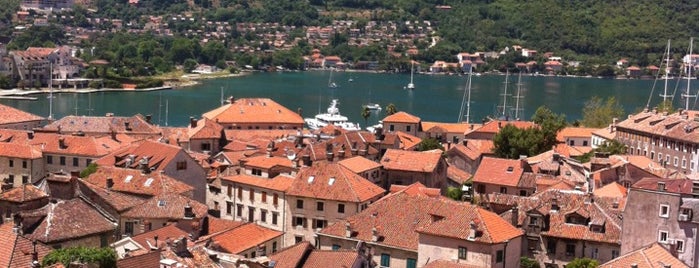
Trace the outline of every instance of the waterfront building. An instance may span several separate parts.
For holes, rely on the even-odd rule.
[[[304,119],[299,114],[292,111],[270,99],[266,98],[249,98],[235,99],[231,97],[228,103],[220,107],[203,114],[203,117],[216,122],[227,129],[243,129],[254,130],[291,129],[302,129],[304,124]]]
[[[393,132],[400,131],[404,132],[413,136],[418,136],[421,119],[418,117],[405,112],[400,111],[394,114],[390,115],[386,117],[382,120],[383,126],[383,131],[387,133]]]
[[[631,115],[626,119],[616,125],[617,134],[616,139],[627,146],[627,153],[631,155],[642,155],[659,162],[662,166],[671,168],[687,174],[699,172],[699,111],[678,110],[678,112],[670,114],[656,111],[645,111]]]

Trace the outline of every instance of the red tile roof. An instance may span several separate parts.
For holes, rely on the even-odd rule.
[[[346,168],[336,163],[320,162],[315,162],[312,167],[307,167],[300,170],[287,191],[287,195],[308,197],[317,199],[332,200],[350,202],[364,202],[385,194],[383,189]]]
[[[564,142],[566,138],[591,138],[593,132],[594,132],[599,129],[594,128],[574,127],[566,127],[557,133],[557,140],[560,142]]]
[[[44,118],[12,107],[0,104],[0,114],[2,114],[2,117],[0,117],[0,125],[11,124],[26,122],[33,121],[44,120]]]
[[[645,133],[644,135],[651,135],[661,137],[670,137],[674,139],[696,144],[699,139],[699,122],[695,121],[692,115],[697,116],[696,112],[690,111],[688,115],[687,119],[682,118],[683,115],[676,113],[665,115],[659,112],[657,113],[651,111],[647,112],[642,112],[632,115],[627,119],[618,123],[616,127],[620,131],[630,131]]]
[[[423,140],[418,137],[409,134],[401,131],[395,131],[397,132],[392,132],[396,135],[400,142],[400,149],[405,150],[412,150]],[[392,133],[390,133],[385,135],[387,135],[387,136]]]
[[[43,198],[47,198],[49,195],[35,186],[30,184],[25,184],[19,187],[13,188],[4,192],[0,193],[0,200],[12,202],[17,203],[22,203]]]
[[[352,234],[351,238],[369,242],[372,238],[372,229],[375,227],[380,237],[378,242],[371,242],[377,244],[400,248],[416,252],[418,248],[418,232],[448,237],[462,237],[464,233],[468,234],[469,224],[471,220],[479,222],[478,226],[483,235],[477,238],[476,241],[486,243],[496,243],[505,239],[522,235],[522,231],[513,227],[493,213],[484,210],[473,205],[446,199],[412,195],[403,192],[390,195],[374,203],[363,211],[322,229],[318,234],[340,237],[345,237],[346,224],[349,224]]]
[[[223,180],[246,185],[283,192],[287,190],[293,183],[294,179],[284,175],[280,175],[273,178],[264,178],[250,175],[240,174],[241,175],[225,176],[221,178]]]
[[[490,133],[494,134],[499,132],[501,128],[507,125],[512,125],[518,128],[524,129],[536,126],[536,124],[532,122],[526,121],[509,121],[493,120],[486,123],[481,127],[472,132]]]
[[[231,229],[235,228],[243,224],[245,224],[245,222],[237,221],[222,219],[210,216],[207,216],[209,223],[208,230],[207,234],[212,234]]]
[[[252,167],[264,169],[270,169],[276,167],[280,167],[293,168],[293,162],[286,157],[276,157],[274,156],[270,157],[266,155],[262,155],[258,156],[254,156],[242,159],[245,167]]]
[[[400,193],[404,193],[410,195],[416,196],[437,197],[441,197],[440,189],[436,188],[429,188],[419,182],[414,183],[406,186],[402,185],[391,185],[389,191],[391,194]]]
[[[382,166],[378,163],[365,158],[361,156],[355,156],[355,157],[344,159],[338,162],[341,165],[358,174],[367,171],[379,168]]]
[[[92,157],[94,158],[101,157],[122,147],[128,143],[116,141],[110,138],[99,138],[88,136],[63,135],[52,133],[36,133],[33,139],[29,140],[29,143],[36,146],[40,146],[41,150],[45,153],[53,154],[72,155]],[[61,147],[60,140],[62,139],[65,147]]]
[[[458,184],[463,184],[469,180],[473,175],[469,173],[454,166],[448,166],[447,171],[447,178],[453,181]]]
[[[219,122],[221,124],[228,124],[243,123],[247,124],[254,123],[301,124],[304,124],[303,118],[297,113],[292,111],[268,98],[244,98],[235,100],[233,103],[226,104],[218,108],[203,114],[203,117]]]
[[[236,254],[258,246],[283,235],[282,232],[266,228],[253,223],[248,223],[238,227],[212,236],[211,239],[225,252]]]
[[[163,227],[149,231],[131,237],[134,241],[146,249],[150,249],[152,245],[154,247],[160,248],[164,247],[168,240],[173,241],[180,238],[184,237],[188,237],[189,234],[185,231],[177,227],[176,224],[169,224]],[[155,240],[155,239],[156,235],[158,237],[157,246]]]
[[[11,223],[7,223],[0,225],[0,241],[4,241],[0,245],[0,267],[4,268],[21,267],[31,267],[32,261],[32,254],[34,251],[34,246],[31,240],[15,233],[13,230],[14,225]],[[36,250],[38,254],[38,261],[40,262],[52,249],[40,242],[36,244]]]
[[[44,127],[45,130],[54,131],[59,131],[62,133],[75,133],[81,131],[84,133],[92,133],[109,134],[113,131],[117,133],[124,133],[140,135],[159,135],[160,131],[157,127],[152,125],[147,122],[139,115],[128,117],[104,116],[105,117],[87,116],[69,116],[64,117],[49,124]],[[129,128],[125,127],[128,122]]]
[[[421,124],[421,128],[423,132],[430,132],[453,133],[460,135],[471,129],[475,128],[476,126],[475,124],[459,123],[454,123],[432,122],[426,122],[422,121]]]
[[[425,268],[481,268],[482,266],[471,265],[469,264],[457,263],[452,261],[444,260],[433,260],[422,267]]]
[[[213,121],[206,118],[202,118],[197,122],[197,126],[193,128],[189,127],[188,131],[189,139],[215,139],[222,138],[224,134],[223,131],[223,127],[217,123]]]
[[[606,197],[617,197],[624,198],[626,197],[628,193],[628,189],[616,182],[613,182],[600,188],[594,190],[593,193],[595,196]]]
[[[654,191],[658,191],[658,184],[662,182],[665,186],[665,191],[673,193],[688,194],[692,194],[693,181],[688,179],[673,179],[651,178],[643,178],[632,185],[632,188],[648,190]]]
[[[0,145],[0,156],[5,157],[11,158],[28,159],[37,159],[42,158],[42,154],[39,146],[35,146],[27,144],[21,143],[10,143],[2,142]]]
[[[521,160],[504,159],[498,158],[484,157],[473,177],[473,182],[509,186],[517,186],[519,183],[524,170],[523,171]]]
[[[418,117],[402,111],[397,112],[397,113],[390,115],[386,117],[382,120],[384,123],[416,123],[414,124],[420,123],[421,119]]]
[[[102,214],[80,199],[72,199],[70,200],[60,200],[55,203],[50,203],[45,207],[32,211],[22,212],[21,215],[37,213],[41,215],[45,215],[36,228],[26,237],[46,243],[51,243],[69,240],[111,232],[116,228],[116,224],[105,218]]]
[[[688,266],[678,259],[664,247],[657,243],[653,243],[653,244],[643,247],[612,260],[599,266],[601,268],[611,268],[632,267],[633,263],[639,268],[662,268],[666,267],[681,268],[690,268]]]
[[[177,146],[162,143],[150,140],[146,140],[140,142],[134,143],[124,148],[115,151],[97,160],[96,163],[101,166],[118,166],[123,167],[129,155],[133,155],[136,157],[129,167],[135,168],[139,167],[139,163],[144,157],[148,157],[148,166],[154,173],[162,170],[172,162],[179,152],[185,153],[183,149]],[[121,159],[117,162],[117,158]]]
[[[438,150],[425,151],[421,152],[415,151],[409,151],[392,149],[388,149],[385,153],[380,162],[386,170],[392,170],[427,173],[433,173],[441,161],[442,151]]]
[[[121,192],[140,195],[153,196],[169,193],[174,193],[181,194],[193,192],[193,187],[159,172],[152,172],[148,174],[143,174],[140,170],[121,168],[109,166],[98,166],[97,171],[83,180],[100,188],[106,189],[108,179],[112,178],[113,184],[111,190]]]
[[[152,251],[145,254],[129,257],[122,259],[117,260],[117,268],[130,268],[134,267],[149,268],[156,268],[160,267],[160,263],[161,257],[159,251]]]
[[[308,256],[313,249],[313,246],[307,241],[303,241],[301,242],[283,249],[269,256],[271,260],[276,262],[274,268],[296,268],[302,266],[302,261]]]
[[[187,197],[177,194],[164,194],[159,196],[156,196],[145,202],[132,208],[126,212],[122,214],[122,217],[135,218],[174,219],[185,219],[184,209],[187,205],[191,206],[196,219],[206,216],[208,209],[206,205]]]
[[[360,260],[360,257],[357,251],[343,250],[334,251],[330,250],[313,250],[308,257],[303,266],[305,268],[324,268],[331,267],[344,268],[348,268],[357,267]]]
[[[94,184],[88,183],[82,180],[78,180],[81,191],[90,191],[98,196],[118,212],[122,212],[130,208],[142,203],[146,201],[146,199],[140,196],[123,193],[116,191],[107,189]]]

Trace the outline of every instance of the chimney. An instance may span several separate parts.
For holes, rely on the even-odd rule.
[[[145,117],[146,122],[149,124],[151,124],[152,120],[152,116],[151,114],[147,114]]]
[[[195,215],[192,208],[189,203],[185,205],[184,210],[184,218],[194,218],[195,216]]]
[[[301,157],[302,161],[302,165],[308,167],[310,167],[312,165],[312,161],[311,160],[310,155],[306,154]]]
[[[178,240],[174,242],[174,249],[175,253],[179,256],[183,256],[186,252],[187,254],[187,241],[185,237],[183,237]]]
[[[297,114],[302,117],[303,117],[303,112],[302,114],[303,110],[303,109],[299,107],[298,109],[297,107]]]
[[[463,146],[467,147],[468,145],[468,140],[464,138],[462,141]]]
[[[40,265],[38,257],[38,253],[36,249],[37,241],[33,239],[32,244],[33,248],[31,253],[32,259],[31,267],[33,268],[37,268],[41,266]]]
[[[108,179],[107,177],[106,185],[107,189],[112,189],[112,188],[114,184],[113,178],[109,177]]]
[[[197,126],[197,122],[195,118],[194,117],[190,117],[190,127],[192,128],[196,128]]]
[[[332,162],[334,159],[333,147],[332,144],[328,142],[327,144],[326,142],[326,157],[329,162]]]
[[[379,141],[384,139],[382,138],[384,138],[383,131],[382,127],[379,127],[375,128],[375,139]]]
[[[372,228],[372,242],[378,242],[379,238],[378,232],[376,228],[374,228],[376,227]]]
[[[110,128],[110,133],[111,139],[118,142],[117,135],[116,131],[112,128]]]
[[[143,157],[139,162],[139,167],[141,170],[143,174],[149,174],[150,172],[149,164],[149,160],[147,157]]]
[[[228,100],[230,104],[233,104],[235,102],[235,98],[232,96],[228,98],[230,99]]]
[[[346,154],[345,148],[345,144],[342,144],[342,145],[339,151],[338,152],[338,159],[341,160],[345,158],[345,152]]]
[[[28,139],[31,140],[34,138],[34,132],[32,131],[28,131],[30,132],[27,132]]]
[[[502,121],[498,121],[498,129],[501,129],[502,127]]]
[[[511,210],[512,213],[511,218],[511,224],[515,227],[519,226],[518,225],[519,213],[518,205],[516,203],[515,205]]]
[[[154,250],[159,248],[158,245],[158,235],[155,235],[154,238],[154,244],[155,248],[151,247],[151,250]]]
[[[345,237],[350,238],[352,234],[352,229],[351,231],[350,223],[348,222],[346,223],[345,224]]]
[[[352,142],[351,148],[351,152],[353,156],[356,156],[358,153],[357,142],[355,141],[356,142]]]
[[[359,155],[364,156],[366,156],[368,152],[368,148],[369,146],[367,142],[366,145],[365,143],[363,149],[360,149],[359,151]]]
[[[475,222],[473,221],[471,221],[470,224],[469,237],[468,235],[467,240],[471,240],[472,241],[476,239],[477,230],[477,226]]]
[[[65,144],[65,139],[64,137],[60,137],[58,141],[59,141],[59,149],[66,149],[67,147],[66,142]]]
[[[657,190],[663,192],[665,191],[665,186],[666,186],[665,182],[661,181],[660,180],[657,184]]]
[[[130,126],[130,123],[128,122],[124,122],[125,129],[126,131],[130,131],[132,130]]]
[[[560,208],[557,201],[557,198],[552,198],[551,201],[551,210],[554,211],[558,211]]]

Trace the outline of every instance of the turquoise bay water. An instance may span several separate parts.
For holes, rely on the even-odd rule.
[[[205,80],[199,85],[181,89],[151,92],[110,92],[86,94],[56,94],[54,101],[54,117],[59,118],[66,115],[103,115],[107,113],[124,116],[129,116],[137,113],[152,114],[155,122],[165,126],[166,119],[165,107],[168,103],[167,123],[171,126],[181,126],[187,124],[191,115],[197,118],[203,113],[219,106],[221,87],[225,96],[244,97],[268,97],[294,111],[302,107],[304,117],[310,117],[325,110],[331,99],[339,99],[341,113],[349,117],[352,121],[364,124],[364,120],[360,115],[362,105],[371,102],[378,103],[383,107],[390,103],[395,104],[398,110],[408,112],[428,121],[456,122],[459,118],[459,112],[468,76],[416,75],[414,82],[417,88],[411,92],[403,88],[409,81],[409,74],[337,73],[332,75],[339,88],[327,88],[329,72],[305,72],[260,73],[241,77]],[[555,112],[565,113],[569,122],[581,118],[584,102],[595,95],[602,97],[615,96],[629,113],[645,106],[654,81],[642,80],[621,80],[586,78],[522,76],[522,96],[523,118],[528,119],[538,106],[546,105]],[[502,105],[502,93],[506,76],[493,75],[473,76],[471,100],[471,122],[480,122],[483,118],[496,114],[498,105]],[[1,103],[22,109],[43,116],[48,116],[49,104],[45,95],[38,95],[39,99],[35,101],[21,100],[0,100]],[[516,95],[517,76],[511,75],[507,94]],[[373,113],[367,123],[372,124],[385,117],[384,111]],[[651,105],[659,101],[657,86]],[[507,106],[514,105],[514,99],[509,97]],[[347,82],[351,76],[355,82]],[[679,97],[674,101],[679,104]]]

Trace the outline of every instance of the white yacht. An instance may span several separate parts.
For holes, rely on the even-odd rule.
[[[367,103],[369,104],[365,104],[364,107],[368,108],[370,110],[376,110],[381,111],[382,109],[380,105],[376,103]]]
[[[409,90],[411,90],[415,89],[415,84],[413,83],[413,79],[414,63],[411,59],[411,72],[410,81],[405,88]]]
[[[341,115],[337,107],[338,103],[338,99],[333,99],[330,105],[327,109],[327,113],[318,114],[313,118],[305,118],[304,120],[308,127],[315,130],[322,128],[330,124],[351,131],[357,130],[361,130],[360,124],[349,122],[347,117]]]

